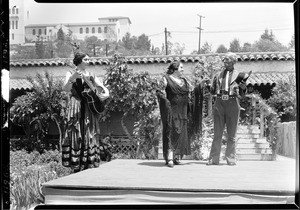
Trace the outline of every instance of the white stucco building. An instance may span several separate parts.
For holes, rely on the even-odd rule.
[[[99,39],[104,40],[106,39],[110,41],[119,41],[124,37],[126,33],[130,33],[130,28],[131,22],[128,17],[114,16],[110,17],[104,17],[98,18],[98,21],[85,23],[62,23],[44,24],[28,24],[29,22],[30,8],[27,8],[25,0],[9,0],[9,24],[10,44],[21,44],[30,43],[36,41],[38,35],[46,41],[55,39],[57,35],[58,30],[62,28],[65,34],[71,34],[74,38],[82,40],[88,36],[95,36]],[[34,21],[30,20],[31,23]]]
[[[9,30],[10,44],[24,44],[25,42],[25,24],[26,26],[29,19],[29,10],[26,9],[24,2],[24,0],[9,0]]]
[[[67,23],[45,24],[30,24],[25,26],[25,32],[26,42],[30,42],[35,41],[37,35],[41,36],[46,40],[50,40],[56,38],[57,31],[62,28],[65,34],[68,34],[77,39],[83,40],[86,36],[95,36],[99,39],[104,40],[106,39],[112,41],[119,41],[124,37],[126,33],[130,33],[130,26],[131,22],[128,17],[106,17],[102,18],[99,18],[99,22],[81,23]]]

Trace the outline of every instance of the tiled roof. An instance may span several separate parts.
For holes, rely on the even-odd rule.
[[[289,76],[295,76],[295,72],[283,72],[285,73],[279,72],[258,72],[256,73],[252,73],[247,81],[247,84],[256,85],[267,85],[267,84],[271,85],[275,84],[279,81],[281,80],[289,82],[288,81]]]
[[[217,56],[221,58],[224,57],[224,54],[198,54],[196,55],[169,55],[161,56],[163,55],[155,56],[126,56],[127,63],[130,64],[158,63],[169,63],[175,60],[178,60],[182,62],[196,62],[200,61],[202,57]],[[237,53],[238,57],[238,61],[242,62],[247,61],[254,61],[275,60],[284,60],[282,61],[291,60],[295,60],[295,52],[280,52],[254,53]],[[37,66],[60,66],[65,64],[65,58],[57,58],[53,59],[39,59],[17,60],[10,60],[10,66],[14,67]],[[91,65],[109,65],[110,61],[110,57],[93,57],[89,60]]]
[[[284,80],[288,81],[288,78],[290,75],[295,76],[295,72],[256,72],[252,73],[247,81],[247,85],[259,85],[257,86],[264,85],[271,85],[275,84],[280,80]],[[28,89],[29,90],[32,86],[30,82],[26,79],[10,79],[10,90],[19,90],[24,89],[24,90]],[[60,80],[63,77],[59,77]]]
[[[30,90],[32,88],[32,84],[26,79],[10,79],[10,84],[9,82],[10,87],[10,90],[19,90],[23,89],[26,90]]]

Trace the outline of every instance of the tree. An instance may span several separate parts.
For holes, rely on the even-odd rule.
[[[42,37],[38,36],[37,35],[37,39],[35,43],[36,49],[36,53],[37,57],[41,59],[44,58],[45,49],[45,45]]]
[[[216,51],[218,53],[227,53],[228,51],[226,47],[222,44],[220,45],[219,46]]]
[[[283,46],[280,42],[277,41],[275,36],[272,32],[271,30],[270,34],[267,28],[263,34],[262,34],[260,39],[254,43],[252,47],[254,51],[262,52],[266,52],[287,51],[287,47]]]
[[[201,54],[207,54],[212,53],[212,45],[207,42],[205,42],[201,48],[200,51]]]
[[[134,44],[135,42],[135,41],[134,37],[131,37],[130,33],[126,33],[124,37],[122,39],[123,46],[127,49],[128,49],[130,50],[135,48]]]
[[[151,50],[151,54],[154,55],[160,55],[161,53],[160,49],[158,47],[154,47],[154,45],[152,45]]]
[[[176,42],[175,44],[174,42],[173,50],[173,54],[176,55],[182,55],[185,49],[185,45],[183,43],[182,45]]]
[[[149,37],[144,34],[140,35],[137,39],[135,46],[135,50],[136,49],[144,51],[148,51],[149,52],[151,48],[151,40],[149,40]]]
[[[58,32],[57,33],[57,40],[60,41],[64,42],[65,40],[65,35],[62,29],[63,28],[59,28]]]
[[[294,35],[293,35],[290,42],[289,43],[289,49],[295,49],[295,39]]]
[[[43,145],[46,135],[48,131],[51,120],[55,122],[59,131],[59,136],[60,148],[61,150],[61,142],[63,134],[61,127],[64,123],[63,105],[61,103],[63,99],[67,98],[67,94],[63,90],[63,80],[54,80],[52,75],[45,71],[44,78],[41,74],[37,73],[36,78],[27,77],[28,81],[32,84],[32,92],[29,92],[24,95],[17,97],[15,101],[12,106],[10,114],[12,122],[21,126],[22,126],[26,134],[28,142],[27,149],[30,150],[35,150],[33,149],[41,150],[43,149]]]
[[[36,46],[27,46],[17,45],[15,46],[11,46],[10,49],[10,58],[11,60],[16,59],[34,59],[38,58],[36,52]]]
[[[239,40],[235,38],[231,43],[230,41],[230,45],[229,50],[231,52],[240,52],[241,50],[240,44]]]
[[[251,52],[252,51],[252,47],[250,43],[244,43],[243,48],[240,50],[243,52]]]
[[[260,39],[260,40],[255,42],[253,45],[253,49],[258,52],[282,52],[287,51],[287,47],[284,46],[279,42],[275,40],[276,41],[271,41],[267,39]]]
[[[144,116],[153,111],[153,110],[156,105],[156,94],[157,86],[155,80],[151,79],[149,73],[145,72],[137,73],[133,73],[131,69],[128,69],[128,67],[124,57],[118,55],[114,55],[112,59],[109,67],[106,74],[105,82],[110,90],[110,97],[106,100],[105,109],[101,115],[101,120],[106,121],[110,117],[112,112],[119,112],[123,113],[121,119],[121,125],[123,130],[129,139],[133,141],[132,135],[131,135],[126,126],[125,121],[128,116],[133,115],[139,119],[143,119]]]
[[[270,33],[268,29],[265,29],[265,32],[261,35],[261,39],[266,40],[268,40],[272,42],[275,41],[275,35],[274,37],[273,33],[271,29]]]

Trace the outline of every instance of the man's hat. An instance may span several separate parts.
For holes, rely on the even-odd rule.
[[[244,82],[248,81],[247,80],[250,76],[252,72],[251,70],[249,73],[240,72],[237,77],[235,81],[237,84],[238,84],[243,81]]]

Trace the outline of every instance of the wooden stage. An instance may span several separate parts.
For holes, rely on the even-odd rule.
[[[87,170],[51,181],[43,184],[43,190],[46,205],[76,205],[80,204],[97,205],[156,204],[294,204],[296,181],[296,160],[288,158],[284,158],[274,161],[239,161],[236,166],[229,166],[224,162],[217,166],[206,166],[206,162],[193,160],[184,160],[182,165],[178,165],[173,168],[166,167],[163,160],[130,160],[118,159],[104,164],[97,168]]]

